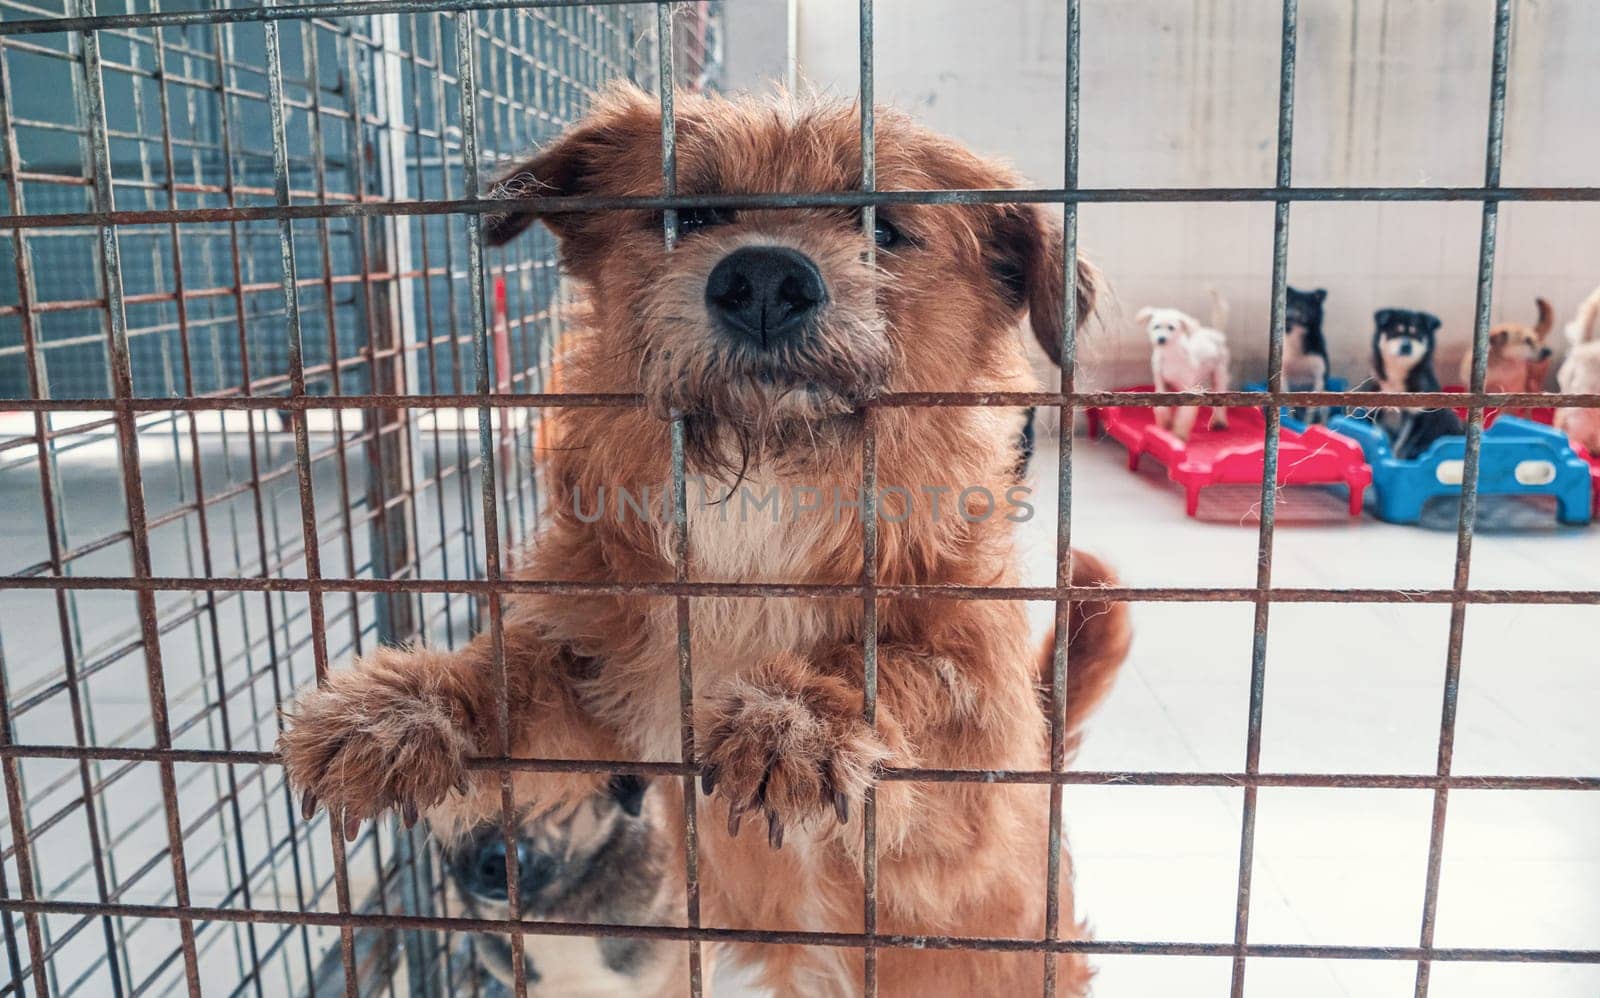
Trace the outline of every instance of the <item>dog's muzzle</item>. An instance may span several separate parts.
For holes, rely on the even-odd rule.
[[[751,349],[772,350],[804,336],[813,324],[812,320],[827,299],[827,289],[819,268],[809,257],[795,250],[776,246],[752,246],[736,250],[722,259],[713,269],[706,283],[706,307],[723,333]]]
[[[470,839],[456,850],[451,867],[452,874],[462,889],[480,898],[502,902],[508,900],[507,879],[508,854],[501,830],[498,825],[484,825],[474,832]],[[525,902],[529,896],[547,886],[554,879],[556,864],[554,859],[535,850],[528,841],[520,839],[516,841],[519,897]]]

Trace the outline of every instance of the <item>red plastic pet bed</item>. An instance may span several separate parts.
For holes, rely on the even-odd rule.
[[[1201,407],[1188,442],[1156,425],[1152,407],[1089,407],[1086,411],[1090,438],[1097,438],[1102,431],[1128,448],[1128,467],[1136,471],[1141,456],[1147,453],[1167,468],[1169,478],[1185,489],[1187,515],[1196,516],[1201,488],[1223,484],[1259,484],[1264,474],[1265,420],[1260,408],[1235,406],[1228,409],[1229,425],[1225,430],[1209,430],[1210,407]],[[1278,485],[1310,485],[1343,484],[1348,487],[1350,516],[1361,515],[1365,490],[1373,478],[1359,444],[1314,424],[1300,431],[1284,427],[1280,433]],[[1138,386],[1120,391],[1150,392],[1153,386]]]
[[[1546,425],[1554,425],[1555,408],[1550,407],[1532,407],[1528,408],[1513,408],[1506,411],[1510,414]],[[1501,411],[1493,406],[1485,409],[1485,426],[1490,426]],[[1460,385],[1446,385],[1442,391],[1449,393],[1467,393],[1468,387]],[[1465,420],[1469,414],[1465,408],[1457,408],[1456,412],[1461,419]]]

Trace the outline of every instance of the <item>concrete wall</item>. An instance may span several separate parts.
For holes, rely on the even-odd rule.
[[[724,39],[723,86],[731,91],[760,91],[774,84],[786,88],[794,87],[797,0],[736,0],[721,6]]]
[[[1083,3],[1081,181],[1084,186],[1269,186],[1274,174],[1280,5],[1267,0],[1087,0]],[[1302,0],[1293,179],[1302,185],[1474,185],[1482,182],[1492,39],[1492,0]],[[1057,0],[876,0],[876,66],[878,99],[909,109],[929,125],[1014,163],[1040,185],[1060,185],[1063,160],[1064,15]],[[1220,288],[1233,304],[1232,336],[1241,380],[1263,374],[1272,242],[1270,205],[1090,205],[1081,210],[1081,243],[1110,276],[1116,293],[1102,313],[1108,329],[1085,360],[1099,385],[1139,380],[1148,365],[1131,317],[1144,304],[1173,304],[1205,316],[1208,286]],[[1441,374],[1450,375],[1470,336],[1481,209],[1473,204],[1300,204],[1291,214],[1291,284],[1330,288],[1329,332],[1337,371],[1364,374],[1371,311],[1384,305],[1430,308],[1445,320]],[[1600,185],[1600,5],[1589,0],[1515,0],[1503,181],[1508,185]],[[1531,317],[1536,293],[1551,299],[1563,321],[1600,278],[1600,206],[1509,204],[1501,209],[1495,317]],[[857,79],[856,0],[796,0],[798,76],[824,92],[853,97]]]

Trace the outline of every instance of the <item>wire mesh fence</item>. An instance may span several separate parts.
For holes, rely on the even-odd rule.
[[[108,211],[268,210],[288,204],[356,206],[465,196],[464,113],[477,111],[476,155],[487,165],[538,145],[576,119],[610,80],[655,85],[654,9],[619,6],[379,13],[359,5],[275,22],[153,9],[90,32],[56,31],[48,19],[106,12],[8,2],[0,5],[6,229],[0,280],[0,398],[93,400],[88,409],[11,412],[0,462],[6,509],[27,527],[9,536],[5,571],[12,580],[104,575],[382,580],[482,578],[483,524],[476,434],[459,407],[289,410],[288,398],[464,393],[475,383],[466,219],[459,215],[183,221],[116,226],[113,247],[92,224],[33,229],[17,217]],[[481,626],[481,593],[98,592],[7,590],[1,627],[6,743],[39,745],[47,755],[7,755],[6,897],[157,907],[435,914],[444,902],[441,878],[420,836],[380,829],[345,848],[297,818],[271,753],[282,703],[330,661],[419,636],[452,645]],[[207,992],[271,994],[415,989],[456,994],[476,973],[435,933],[376,931],[342,937],[337,927],[115,914],[7,912],[6,993],[159,994],[205,982]],[[523,393],[545,388],[565,306],[550,239],[539,236],[491,260],[494,390]],[[715,12],[701,4],[678,14],[680,74],[707,86],[717,75]],[[530,408],[495,421],[495,444],[502,466],[529,465],[540,412]],[[508,541],[531,530],[538,502],[532,476],[501,476],[502,525]],[[155,408],[113,415],[96,405],[147,399]],[[248,406],[233,412],[185,409],[200,399]],[[188,764],[144,752],[199,752]]]
[[[873,5],[859,0],[862,190],[675,196],[673,86],[714,87],[720,42],[714,5],[412,0],[109,13],[75,3],[57,9],[3,0],[0,49],[9,288],[0,304],[0,394],[22,430],[0,444],[0,470],[16,531],[6,559],[0,734],[10,827],[0,888],[9,993],[290,992],[470,989],[479,985],[453,941],[462,932],[622,935],[692,940],[690,991],[701,993],[700,941],[798,942],[863,950],[867,994],[873,994],[880,947],[990,948],[1040,952],[1051,994],[1055,952],[1226,956],[1238,996],[1249,959],[1305,957],[1414,961],[1420,997],[1436,960],[1600,963],[1600,950],[1436,948],[1433,937],[1448,797],[1453,788],[1600,790],[1600,777],[1455,777],[1452,747],[1466,608],[1474,603],[1600,603],[1597,592],[1474,589],[1470,575],[1479,448],[1488,405],[1597,405],[1597,399],[1484,393],[1497,210],[1505,200],[1600,201],[1596,188],[1503,188],[1499,182],[1511,0],[1498,0],[1484,183],[1470,188],[1296,188],[1291,182],[1297,3],[1283,0],[1276,184],[1260,189],[1083,189],[1077,184],[1079,3],[1067,0],[1067,167],[1061,186],[1021,191],[878,191],[874,182]],[[418,635],[449,646],[497,619],[500,594],[614,590],[678,600],[681,671],[690,690],[686,602],[697,595],[857,598],[862,602],[867,718],[876,700],[876,608],[881,598],[1049,600],[1061,625],[1071,600],[1239,602],[1255,610],[1246,754],[1240,771],[1201,773],[1069,771],[1062,736],[1066,628],[1058,625],[1052,682],[1053,753],[1044,771],[886,770],[883,780],[1037,783],[1051,787],[1050,863],[1062,863],[1061,792],[1071,784],[1243,788],[1234,939],[1218,943],[1060,939],[1058,877],[1049,876],[1045,935],[1022,939],[923,938],[878,933],[873,803],[866,800],[862,933],[790,933],[701,926],[696,905],[693,808],[684,809],[690,906],[684,928],[499,923],[459,917],[423,837],[383,825],[347,846],[324,821],[302,821],[272,754],[280,706],[340,659]],[[687,582],[688,538],[679,532],[674,581],[609,585],[502,578],[502,553],[538,526],[539,490],[532,464],[543,406],[640,405],[632,396],[561,393],[555,368],[566,304],[549,235],[539,232],[491,255],[478,238],[485,179],[496,162],[541,144],[582,113],[600,85],[622,77],[656,90],[663,102],[660,195],[515,199],[541,210],[661,210],[669,250],[682,207],[862,207],[868,233],[880,204],[1039,202],[1063,205],[1070,261],[1081,203],[1262,201],[1275,208],[1269,393],[1228,393],[1206,403],[1269,405],[1255,586],[1080,589],[1071,585],[1071,429],[1081,406],[1196,403],[1196,395],[1077,391],[1075,295],[1068,294],[1059,392],[889,395],[874,406],[1053,406],[1062,429],[1055,586],[963,588],[879,585],[872,508],[863,511],[864,576],[852,586]],[[1280,404],[1467,405],[1467,443],[1453,585],[1402,597],[1451,607],[1436,772],[1427,775],[1267,773],[1260,762],[1267,631],[1274,602],[1394,602],[1391,589],[1275,588],[1272,573]],[[1478,201],[1483,211],[1472,388],[1465,396],[1283,392],[1286,256],[1295,201]],[[1256,791],[1275,786],[1408,787],[1434,794],[1422,923],[1415,947],[1280,945],[1250,941]],[[476,768],[637,772],[692,780],[694,733],[686,729],[681,763],[478,759]],[[674,428],[674,503],[682,523],[685,473],[681,427]],[[866,413],[865,493],[875,495],[871,409]]]

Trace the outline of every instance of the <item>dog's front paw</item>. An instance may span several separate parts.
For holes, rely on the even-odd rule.
[[[277,745],[291,785],[304,793],[302,812],[308,821],[320,802],[342,826],[347,838],[354,839],[362,820],[375,818],[388,809],[398,809],[409,828],[421,812],[443,801],[450,791],[468,792],[465,762],[474,749],[465,728],[466,708],[442,692],[425,653],[383,648],[354,669],[330,675],[327,686],[304,694],[288,714]]]
[[[1228,427],[1228,419],[1225,410],[1218,408],[1213,410],[1208,425],[1211,430],[1226,430]]]
[[[841,825],[848,821],[851,799],[859,801],[877,768],[889,754],[875,733],[861,720],[859,699],[844,684],[820,678],[760,677],[733,682],[723,697],[712,703],[712,718],[702,752],[702,790],[708,795],[718,791],[729,803],[729,835],[736,835],[744,814],[758,810],[766,816],[769,845],[781,849],[785,828],[833,816]]]

